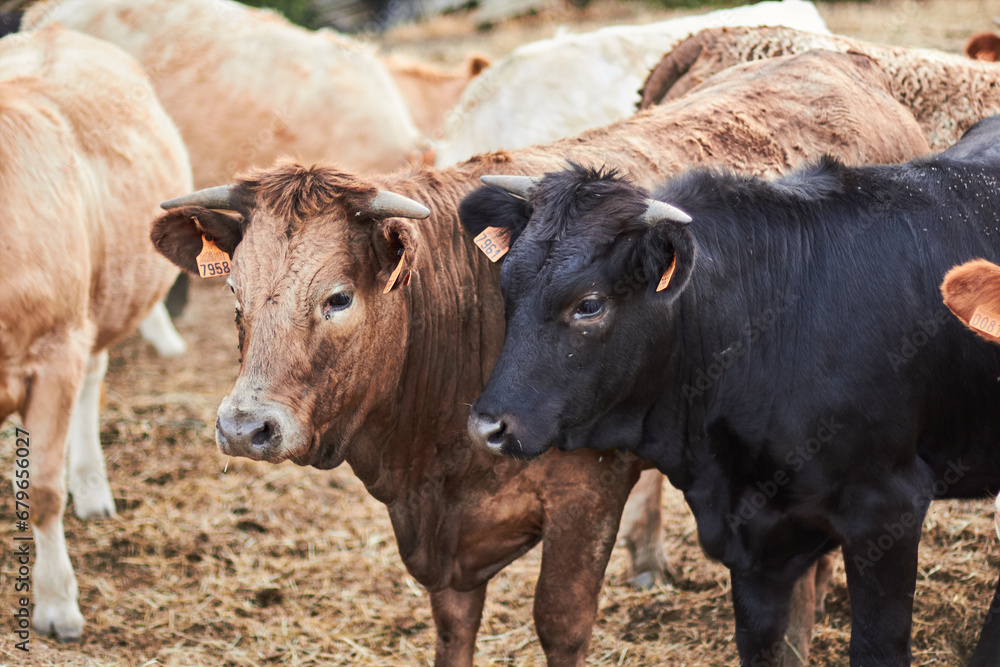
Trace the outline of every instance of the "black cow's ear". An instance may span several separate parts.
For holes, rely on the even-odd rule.
[[[158,251],[182,270],[197,275],[197,257],[203,248],[202,234],[210,235],[218,247],[231,256],[242,239],[243,233],[243,218],[238,215],[230,215],[196,206],[188,206],[169,210],[152,223],[150,238]]]
[[[638,249],[639,260],[645,274],[651,277],[648,295],[660,298],[666,297],[672,300],[685,288],[691,276],[695,264],[696,248],[694,238],[687,223],[668,220],[655,223],[645,231]]]
[[[459,208],[459,218],[466,231],[474,238],[488,228],[501,228],[509,230],[508,244],[513,244],[528,224],[532,213],[532,208],[528,201],[515,196],[503,189],[495,186],[483,186],[468,194],[461,202]]]

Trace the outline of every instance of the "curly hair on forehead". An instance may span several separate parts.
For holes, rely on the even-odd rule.
[[[253,170],[238,179],[240,203],[245,204],[245,210],[260,207],[270,211],[279,217],[300,220],[328,211],[331,206],[339,206],[353,211],[364,210],[378,191],[375,186],[339,169],[335,166],[323,163],[306,166],[290,160],[281,160],[272,167]]]
[[[628,181],[618,169],[606,166],[598,167],[589,167],[570,161],[564,171],[548,173],[530,199],[534,212],[532,223],[535,227],[533,236],[540,240],[560,240],[572,229],[584,224],[589,232],[607,241],[620,232],[622,220],[638,216],[645,210],[645,191]]]

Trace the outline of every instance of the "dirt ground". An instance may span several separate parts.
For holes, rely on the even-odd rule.
[[[67,541],[80,586],[80,605],[87,622],[82,643],[63,646],[33,634],[30,655],[14,650],[12,558],[14,511],[11,493],[0,493],[0,630],[0,664],[69,665],[432,665],[434,640],[428,597],[401,566],[384,508],[368,496],[347,467],[327,472],[223,457],[213,443],[215,410],[238,371],[230,291],[219,281],[203,281],[194,288],[190,306],[177,325],[192,351],[180,360],[161,359],[135,335],[113,350],[101,433],[119,517],[86,524],[67,514]],[[588,660],[591,665],[736,665],[728,578],[724,569],[705,560],[698,547],[692,519],[678,493],[668,491],[664,502],[672,583],[644,593],[627,587],[625,550],[617,550],[610,563]],[[924,526],[913,633],[914,665],[962,665],[970,657],[1000,564],[989,501],[937,503]],[[398,30],[385,38],[386,48],[445,63],[457,63],[469,49],[499,56],[524,41],[551,36],[561,23],[579,31],[617,22],[646,22],[677,15],[640,5],[597,2],[585,12],[559,7],[482,33],[468,17],[453,16]],[[930,0],[820,6],[832,31],[875,41],[959,50],[969,33],[989,28],[1000,2]],[[491,584],[477,647],[477,664],[542,665],[545,661],[533,629],[530,604],[539,561],[537,549],[498,575]],[[815,635],[813,665],[845,665],[851,616],[841,564]],[[0,432],[0,465],[9,490],[15,442],[11,425]]]

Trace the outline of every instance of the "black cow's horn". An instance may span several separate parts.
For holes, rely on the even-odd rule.
[[[430,210],[421,204],[404,196],[380,189],[377,195],[369,203],[369,212],[381,218],[396,217],[420,219],[426,219],[430,214]]]
[[[499,187],[516,196],[527,199],[534,188],[542,179],[538,177],[531,177],[515,175],[485,175],[480,178],[484,184]]]
[[[168,210],[185,206],[197,206],[210,209],[220,209],[231,210],[230,197],[234,185],[224,185],[204,189],[163,202],[159,205],[163,209]]]
[[[664,220],[669,220],[685,224],[690,223],[693,219],[681,210],[673,206],[657,200],[647,199],[648,206],[646,212],[641,216],[641,220],[648,225],[652,226]]]

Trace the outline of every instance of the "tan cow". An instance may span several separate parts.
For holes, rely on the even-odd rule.
[[[442,136],[446,116],[456,105],[469,83],[491,65],[491,59],[486,55],[474,54],[467,57],[465,63],[453,70],[443,70],[425,63],[390,55],[380,59],[388,70],[407,105],[416,126],[426,138],[438,138]]]
[[[420,135],[392,78],[369,46],[327,30],[311,31],[293,25],[273,12],[249,8],[232,0],[44,0],[31,6],[23,15],[22,30],[56,22],[119,45],[135,57],[147,70],[162,104],[177,125],[189,149],[197,188],[225,182],[250,167],[270,164],[281,154],[307,161],[333,159],[354,170],[385,171],[400,167],[418,150]]]
[[[821,53],[736,68],[685,98],[600,129],[546,146],[483,155],[450,169],[419,168],[381,177],[360,177],[331,166],[305,166],[287,162],[243,176],[236,184],[164,204],[175,209],[154,222],[153,243],[179,266],[191,272],[205,232],[211,234],[232,257],[241,357],[240,377],[218,411],[217,441],[226,454],[328,468],[347,461],[375,498],[386,504],[404,564],[430,592],[438,635],[437,664],[470,665],[488,581],[497,572],[541,540],[544,553],[533,607],[537,631],[550,664],[583,664],[603,578],[624,502],[641,466],[620,453],[552,453],[532,463],[497,458],[469,447],[464,426],[470,401],[481,389],[499,350],[504,327],[498,265],[490,262],[459,226],[457,204],[487,173],[540,173],[561,167],[566,161],[617,165],[647,184],[690,165],[727,162],[751,173],[780,173],[803,160],[831,152],[852,163],[900,160],[927,152],[927,144],[909,113],[888,95],[888,82],[866,57]],[[800,594],[800,635],[790,639],[806,655],[813,610],[809,590]]]
[[[61,641],[79,638],[84,622],[77,604],[77,585],[66,548],[62,519],[67,495],[66,472],[77,515],[84,519],[116,513],[100,445],[98,421],[99,387],[107,366],[107,348],[132,331],[166,292],[178,271],[157,254],[148,240],[149,217],[162,197],[191,187],[190,167],[181,137],[158,102],[141,67],[118,47],[54,25],[37,31],[0,39],[0,273],[0,424],[13,413],[20,413],[30,446],[29,476],[15,475],[15,491],[26,491],[35,544],[33,625],[40,632],[53,632]]]

